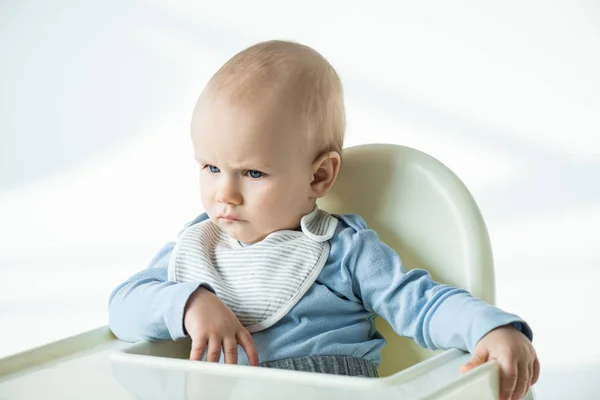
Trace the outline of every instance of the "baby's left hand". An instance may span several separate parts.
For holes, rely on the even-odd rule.
[[[529,339],[512,325],[507,325],[491,331],[480,340],[475,347],[471,361],[462,367],[461,372],[465,373],[490,360],[495,360],[499,362],[501,371],[500,388],[500,399],[505,400],[514,400],[521,399],[527,392],[529,388],[538,381],[540,370],[540,365],[535,351]]]

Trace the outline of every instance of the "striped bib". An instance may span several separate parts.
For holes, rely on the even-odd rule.
[[[330,248],[329,239],[333,236],[339,220],[326,212],[316,208],[302,218],[300,231],[285,230],[273,232],[260,242],[246,247],[228,236],[209,220],[190,226],[180,236],[171,255],[168,268],[168,277],[170,281],[181,282],[200,282],[210,285],[220,300],[232,310],[242,324],[251,333],[267,329],[288,313],[312,285],[320,273],[328,257]]]

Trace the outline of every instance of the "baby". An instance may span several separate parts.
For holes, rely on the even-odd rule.
[[[199,169],[202,204],[206,212],[188,224],[175,243],[166,244],[147,268],[118,286],[110,296],[109,317],[111,330],[121,339],[129,341],[192,338],[191,359],[289,369],[359,376],[376,377],[384,340],[374,328],[376,314],[386,319],[398,334],[412,338],[422,346],[430,348],[458,348],[472,352],[473,358],[462,370],[467,371],[493,358],[501,364],[502,399],[519,398],[539,379],[539,362],[531,344],[532,332],[523,320],[489,305],[459,289],[434,282],[425,270],[405,270],[397,253],[382,242],[358,215],[331,215],[315,206],[334,184],[340,168],[345,125],[345,115],[342,86],[336,71],[320,54],[307,46],[279,40],[256,44],[231,58],[209,81],[198,100],[193,114],[191,134]]]

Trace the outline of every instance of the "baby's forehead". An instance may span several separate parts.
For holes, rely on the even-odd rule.
[[[304,154],[309,147],[310,143],[307,139],[305,129],[295,116],[294,111],[281,106],[281,104],[257,101],[254,105],[250,105],[219,101],[212,101],[196,112],[192,126],[192,135],[196,154],[206,158],[221,158],[230,160],[234,163],[251,160],[255,163],[264,164],[286,164],[297,158],[300,153]]]
[[[200,101],[195,109],[192,124],[192,131],[196,127],[200,127],[205,130],[209,129],[223,131],[233,130],[237,132],[249,132],[259,135],[266,135],[270,134],[278,136],[292,135],[296,137],[302,137],[306,135],[306,130],[304,126],[304,116],[301,108],[296,106],[292,100],[278,93],[268,93],[264,92],[250,98],[241,99],[226,93],[210,94]]]

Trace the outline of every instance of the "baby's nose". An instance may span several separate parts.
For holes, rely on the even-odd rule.
[[[225,179],[225,182],[222,182],[216,194],[216,200],[221,203],[239,205],[242,203],[242,196],[237,184],[230,179]]]

